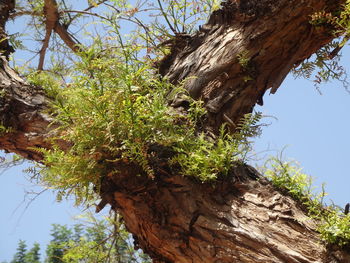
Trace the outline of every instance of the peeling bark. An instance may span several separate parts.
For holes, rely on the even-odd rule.
[[[230,0],[223,3],[223,8],[213,13],[207,24],[200,28],[198,33],[181,41],[182,44],[176,43],[170,55],[164,59],[160,65],[160,73],[174,83],[188,78],[185,87],[194,98],[200,98],[204,100],[210,117],[208,124],[214,130],[224,122],[236,124],[244,114],[252,112],[256,103],[263,104],[263,96],[267,90],[271,89],[271,93],[275,93],[282,82],[293,67],[308,57],[335,38],[330,27],[316,27],[310,24],[310,16],[316,12],[324,10],[331,12],[339,9],[344,1],[325,0],[291,1],[287,0],[239,1]],[[238,57],[244,55],[250,60],[247,66],[240,65]]]
[[[342,262],[350,262],[350,253],[337,247],[326,247],[320,240],[315,228],[316,222],[308,218],[302,208],[287,195],[275,189],[250,166],[237,164],[230,177],[219,179],[215,185],[203,184],[195,180],[177,175],[177,171],[164,164],[167,157],[157,152],[158,158],[155,179],[137,175],[144,173],[137,164],[118,162],[113,164],[121,172],[117,175],[105,176],[102,181],[101,190],[102,201],[98,211],[107,203],[111,203],[113,209],[122,214],[128,229],[133,234],[137,244],[154,258],[154,262]],[[343,1],[327,0],[247,0],[247,1],[225,1],[223,8],[213,13],[208,23],[202,27],[196,35],[178,37],[171,54],[162,61],[159,68],[161,73],[175,83],[187,78],[186,87],[193,97],[203,99],[210,114],[208,126],[215,130],[224,121],[235,124],[243,114],[250,112],[268,89],[275,92],[291,68],[334,38],[328,28],[315,28],[309,24],[309,16],[319,10],[336,10]],[[0,63],[0,121],[7,131],[0,136],[0,148],[10,152],[14,152],[32,160],[40,161],[42,156],[34,147],[50,148],[50,139],[54,134],[54,126],[47,112],[50,108],[49,99],[41,88],[29,85],[8,67],[6,59],[2,57]],[[5,23],[14,4],[8,0],[0,3],[0,35],[5,36]],[[244,67],[238,63],[238,56],[248,53],[249,63]],[[0,45],[5,56],[12,51],[6,40]]]
[[[286,263],[333,262],[350,262],[350,254],[336,247],[328,248],[320,242],[319,235],[315,230],[316,222],[307,217],[299,205],[290,197],[277,190],[253,168],[248,165],[237,165],[233,171],[233,177],[219,180],[215,185],[209,184],[201,184],[185,177],[177,176],[171,176],[167,173],[160,173],[152,182],[145,177],[137,177],[128,167],[124,167],[125,171],[122,175],[108,178],[109,182],[105,182],[114,198],[112,207],[122,214],[128,229],[133,234],[137,244],[157,262],[226,262],[255,263],[259,262],[270,263],[282,262]],[[111,186],[116,187],[112,191]]]
[[[1,57],[0,58],[0,124],[2,128],[0,136],[0,148],[8,152],[12,152],[20,155],[28,159],[39,161],[44,157],[33,148],[41,147],[46,148],[50,146],[46,139],[50,137],[49,132],[52,128],[48,127],[53,120],[44,112],[48,110],[48,98],[44,91],[39,87],[33,87],[26,83],[14,70],[9,67],[6,57],[15,50],[8,44],[5,26],[6,22],[9,16],[13,11],[15,6],[15,1],[11,0],[7,0],[0,3],[0,37],[3,41],[0,42]]]
[[[35,148],[50,148],[50,143],[46,140],[52,136],[53,126],[50,126],[53,120],[47,111],[49,110],[48,105],[49,100],[43,90],[39,87],[35,87],[28,84],[20,78],[16,72],[9,67],[6,59],[2,56],[0,59],[0,123],[6,130],[1,133],[0,140],[0,148],[8,152],[12,152],[20,155],[30,160],[40,161],[44,157]]]

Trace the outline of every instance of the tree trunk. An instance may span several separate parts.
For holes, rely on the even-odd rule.
[[[141,168],[133,163],[118,162],[114,164],[121,173],[103,179],[101,193],[103,203],[109,202],[114,209],[122,214],[128,229],[134,236],[136,243],[157,262],[350,262],[350,253],[337,247],[328,247],[321,242],[315,227],[317,222],[308,218],[302,208],[288,195],[277,190],[253,168],[247,165],[237,164],[233,171],[233,177],[219,179],[214,185],[206,184],[178,175],[165,164],[166,157],[159,151],[155,179],[136,175],[142,174]],[[310,15],[320,10],[337,11],[344,1],[328,0],[248,0],[225,2],[221,10],[215,11],[208,22],[193,36],[177,36],[171,54],[159,63],[159,72],[175,83],[185,79],[185,86],[194,98],[203,99],[209,112],[208,127],[214,131],[225,121],[234,128],[242,115],[251,112],[256,102],[262,103],[263,94],[269,89],[274,93],[292,67],[311,55],[335,37],[327,27],[314,27],[309,23]],[[33,147],[50,148],[48,139],[54,135],[52,120],[49,116],[49,99],[40,87],[30,86],[8,67],[6,59],[2,57],[0,65],[1,96],[0,105],[0,119],[5,129],[0,138],[0,147],[7,151],[17,153],[29,159],[39,161],[43,158]],[[4,26],[9,13],[13,8],[13,2],[8,0],[0,2],[0,35],[5,36]],[[5,56],[12,51],[6,40],[1,45]],[[62,147],[68,146],[62,142]]]
[[[108,184],[113,207],[122,214],[128,229],[133,234],[137,244],[157,262],[226,262],[255,263],[259,262],[270,263],[283,262],[287,263],[308,262],[350,262],[350,254],[336,247],[328,248],[320,242],[319,235],[315,230],[316,222],[307,217],[299,205],[290,197],[277,190],[253,168],[247,165],[237,165],[234,170],[234,179],[223,179],[214,184],[202,184],[187,178],[160,172],[154,180],[150,181],[143,177],[135,177],[135,172],[126,167],[123,176],[114,176]]]
[[[290,70],[330,41],[335,37],[330,27],[326,25],[317,27],[310,25],[311,15],[322,10],[329,12],[340,10],[342,1],[328,0],[310,0],[306,1],[296,0],[256,0],[236,1],[232,0],[223,3],[223,8],[213,13],[210,18],[208,23],[201,28],[196,35],[189,37],[178,37],[178,43],[174,44],[172,52],[160,65],[160,72],[175,83],[187,78],[185,87],[194,98],[200,98],[204,100],[210,117],[208,125],[215,130],[225,121],[233,127],[245,113],[250,113],[256,103],[263,104],[263,96],[268,89],[274,94]],[[239,61],[239,56],[246,60],[245,64]]]

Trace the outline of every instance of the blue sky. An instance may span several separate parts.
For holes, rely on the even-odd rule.
[[[315,178],[315,185],[320,187],[322,183],[326,182],[326,190],[329,194],[327,199],[342,207],[350,201],[350,193],[349,189],[350,181],[348,166],[350,159],[350,120],[348,116],[350,109],[350,94],[338,83],[331,83],[322,86],[320,95],[311,82],[304,79],[295,79],[289,76],[275,95],[265,96],[265,106],[256,108],[265,114],[275,116],[277,120],[271,119],[271,125],[265,128],[261,137],[257,139],[255,151],[272,150],[266,152],[265,156],[271,154],[276,155],[285,147],[283,156],[287,159],[293,159],[299,162],[304,171]],[[344,60],[349,57],[349,46],[344,51]],[[349,63],[347,69],[350,70]]]
[[[311,81],[303,79],[295,79],[289,76],[275,95],[264,95],[264,106],[255,108],[264,114],[274,116],[278,120],[270,119],[265,120],[272,123],[269,127],[264,128],[262,136],[256,139],[255,152],[262,152],[257,156],[262,158],[268,155],[275,155],[285,147],[284,156],[298,161],[307,173],[316,178],[315,184],[320,185],[325,181],[329,199],[343,207],[350,201],[350,179],[348,166],[350,162],[350,119],[348,115],[350,111],[350,95],[337,81],[321,86],[322,95],[316,90]],[[38,241],[44,249],[50,238],[49,233],[53,223],[72,225],[77,222],[72,218],[81,213],[83,208],[74,208],[72,201],[55,202],[55,195],[48,190],[26,208],[23,202],[26,192],[34,188],[21,171],[25,166],[11,168],[0,175],[0,262],[4,260],[11,260],[16,248],[19,239],[26,240],[30,248],[34,241]],[[350,56],[350,46],[343,49],[343,64],[350,70],[350,64],[347,60]],[[42,190],[35,187],[36,191]]]
[[[43,189],[34,186],[26,179],[26,175],[21,172],[25,166],[20,167],[15,167],[3,173],[0,177],[1,190],[0,191],[0,205],[1,209],[0,220],[0,262],[3,260],[10,260],[15,252],[19,239],[26,240],[30,248],[35,240],[41,244],[46,244],[50,237],[51,224],[55,223],[64,224],[72,224],[74,216],[80,213],[80,209],[74,208],[72,202],[65,202],[59,203],[55,202],[55,197],[52,192],[48,191],[37,197],[36,200],[29,204],[30,197],[26,193],[32,190],[39,192]]]

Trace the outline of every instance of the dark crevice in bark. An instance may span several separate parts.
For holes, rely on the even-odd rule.
[[[208,129],[216,131],[219,126],[225,122],[234,127],[244,114],[252,112],[256,103],[263,104],[263,96],[267,90],[271,89],[271,93],[275,93],[282,82],[293,67],[315,52],[334,38],[331,28],[323,27],[316,28],[309,23],[311,15],[318,11],[325,10],[334,11],[339,9],[341,5],[338,1],[310,1],[306,4],[302,1],[289,1],[285,0],[277,1],[225,1],[221,9],[214,12],[207,23],[194,35],[185,39],[181,38],[176,39],[182,45],[174,45],[169,56],[163,59],[159,65],[160,73],[174,83],[187,79],[185,87],[193,98],[204,100],[208,111]],[[246,68],[239,64],[238,57],[246,52],[250,66]]]
[[[6,33],[5,27],[6,23],[8,20],[10,13],[14,12],[15,4],[15,0],[4,0],[0,2],[0,49],[0,53],[4,56],[8,58],[10,54],[14,52],[15,51],[8,41],[8,37]]]
[[[142,248],[154,258],[156,262],[333,262],[326,260],[328,251],[319,243],[319,237],[315,229],[315,222],[306,216],[305,212],[300,209],[300,205],[290,197],[283,195],[253,168],[243,164],[237,164],[232,171],[231,177],[222,178],[213,184],[209,183],[199,184],[197,180],[173,174],[156,174],[155,178],[151,179],[146,176],[134,176],[142,170],[136,171],[134,165],[124,163],[122,172],[107,179],[113,181],[106,184],[107,189],[101,188],[102,192],[113,193],[114,208],[123,215],[128,230],[133,233],[138,246]],[[336,248],[343,256],[342,262],[349,260],[349,255]],[[121,163],[115,163],[116,169],[121,168]],[[166,167],[160,167],[165,170],[172,170]],[[112,184],[115,188],[111,189]]]
[[[54,134],[49,132],[55,127],[51,125],[53,120],[47,112],[49,99],[41,88],[32,86],[23,81],[16,72],[9,68],[7,61],[3,58],[0,58],[0,74],[1,78],[0,85],[0,89],[2,93],[0,101],[0,123],[8,130],[1,134],[0,141],[0,147],[6,151],[16,153],[28,159],[40,161],[43,156],[34,148],[49,148],[50,144],[45,140]]]

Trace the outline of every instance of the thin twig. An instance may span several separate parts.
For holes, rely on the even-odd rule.
[[[62,13],[71,13],[84,14],[97,17],[105,20],[108,20],[108,18],[103,16],[96,13],[89,12],[84,10],[63,10],[59,12]],[[77,16],[72,17],[74,18]]]
[[[168,17],[164,10],[160,0],[157,0],[160,10],[170,29],[171,29],[174,34],[178,33],[177,32],[168,19]]]
[[[22,11],[17,11],[15,12],[10,14],[9,17],[11,19],[13,19],[17,17],[26,15],[33,16],[41,16],[42,14],[42,13],[34,11],[28,10],[24,10]]]
[[[96,5],[97,6],[91,5],[85,9],[80,12],[87,12],[93,8],[94,8],[100,5],[101,4],[105,3],[105,2],[109,0],[104,0],[97,2]],[[76,18],[78,18],[80,13],[77,13],[76,15],[71,18],[69,22],[64,26],[68,27]]]

